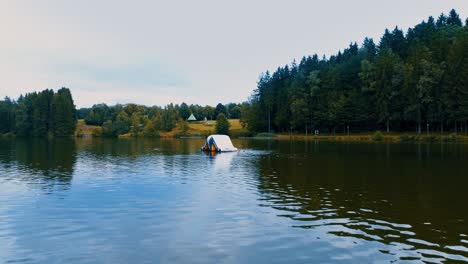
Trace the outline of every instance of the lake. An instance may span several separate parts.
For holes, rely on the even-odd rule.
[[[174,139],[170,140],[148,139],[89,139],[23,140],[0,140],[0,262],[23,263],[389,263],[398,262],[419,263],[468,262],[468,145],[449,143],[420,144],[416,143],[346,143],[342,142],[235,139],[234,144],[242,151],[209,156],[199,152],[203,139]]]

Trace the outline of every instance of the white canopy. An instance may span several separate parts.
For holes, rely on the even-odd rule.
[[[225,135],[210,135],[207,139],[205,145],[200,149],[204,150],[209,151],[228,152],[235,151],[239,150],[237,148],[233,146],[232,142],[229,136]]]
[[[196,121],[197,120],[195,116],[192,114],[191,114],[187,120],[190,121]]]

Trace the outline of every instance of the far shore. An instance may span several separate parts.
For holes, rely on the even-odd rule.
[[[239,119],[230,119],[230,136],[234,138],[274,140],[302,140],[306,141],[313,140],[351,142],[443,142],[468,142],[468,133],[462,133],[444,132],[446,133],[434,132],[424,133],[418,134],[414,132],[393,132],[387,133],[379,131],[344,134],[345,133],[327,134],[319,134],[319,135],[300,133],[263,133],[253,134],[243,127]],[[193,138],[203,139],[210,135],[215,133],[216,120],[211,121],[195,121],[189,123],[188,130],[184,131],[178,126],[171,131],[162,131],[156,136],[148,138],[161,138],[165,139],[178,138],[186,139]],[[83,138],[100,138],[102,129],[100,126],[96,126],[86,125],[84,120],[78,120],[76,131],[74,137]],[[116,138],[122,139],[131,138],[145,138],[140,134],[136,135],[130,133],[117,136]],[[7,134],[0,134],[0,138],[15,138],[14,134],[9,133]]]
[[[388,133],[372,132],[368,132],[364,133],[336,134],[317,135],[293,134],[277,134],[267,137],[251,137],[254,138],[260,138],[262,139],[267,138],[277,140],[317,140],[332,141],[355,142],[468,142],[468,134],[464,133],[460,133],[456,134],[452,133],[426,133],[422,134],[401,132]]]

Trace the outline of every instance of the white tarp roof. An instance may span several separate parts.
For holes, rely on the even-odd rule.
[[[191,114],[187,120],[190,121],[196,121],[197,120],[193,114]]]
[[[207,138],[205,145],[208,144],[208,147],[211,147],[211,144],[214,144],[217,149],[222,152],[236,151],[238,150],[237,148],[233,146],[232,142],[229,136],[225,135],[212,135]]]

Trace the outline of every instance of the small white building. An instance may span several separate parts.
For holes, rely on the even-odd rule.
[[[187,120],[188,121],[197,121],[196,117],[192,114],[191,114]]]

